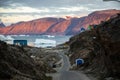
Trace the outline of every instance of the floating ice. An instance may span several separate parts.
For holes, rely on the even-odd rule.
[[[43,39],[36,39],[35,42],[35,47],[55,47],[56,45],[56,41],[55,40]]]

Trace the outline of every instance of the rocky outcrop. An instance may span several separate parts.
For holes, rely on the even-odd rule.
[[[92,13],[87,16],[81,17],[83,18],[73,18],[75,17],[71,18],[73,17],[67,19],[61,18],[51,18],[53,17],[43,18],[39,19],[26,22],[21,22],[14,24],[11,25],[7,27],[0,29],[0,34],[6,34],[4,35],[11,34],[44,34],[59,35],[71,35],[78,34],[80,31],[81,27],[87,28],[88,26],[89,25],[98,24],[102,21],[110,20],[108,19],[114,15],[116,15],[116,13],[120,13],[120,10],[104,10],[102,11],[96,11]]]
[[[0,80],[49,80],[45,75],[46,70],[47,72],[47,68],[43,62],[38,62],[37,60],[37,62],[29,56],[29,53],[28,55],[25,49],[24,51],[24,48],[19,46],[9,45],[8,45],[4,42],[0,41]]]
[[[85,61],[84,65],[77,67],[77,69],[80,69],[82,66],[86,72],[87,70],[87,73],[93,73],[99,80],[103,80],[107,77],[114,77],[115,79],[116,80],[116,78],[120,79],[120,61],[120,35],[120,14],[117,14],[119,15],[105,22],[100,23],[102,24],[97,25],[97,28],[87,31],[83,32],[78,35],[75,36],[71,38],[69,42],[70,48],[69,52],[71,64],[73,64],[75,63],[75,59],[79,58],[83,58]]]

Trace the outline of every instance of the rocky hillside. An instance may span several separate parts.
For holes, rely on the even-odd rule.
[[[71,35],[76,34],[80,32],[81,27],[87,28],[89,26],[87,25],[98,24],[102,21],[110,20],[108,19],[117,13],[120,13],[120,10],[116,10],[114,9],[112,10],[106,10],[100,11],[96,11],[92,13],[87,16],[85,16],[81,18],[71,18],[67,19],[61,18],[43,18],[39,19],[26,22],[21,22],[14,24],[11,25],[7,27],[0,29],[0,34],[45,34],[60,35]]]
[[[82,68],[83,69],[87,72],[85,73],[90,73],[94,74],[97,79],[98,77],[98,80],[119,80],[120,78],[120,59],[120,26],[120,14],[117,14],[119,15],[115,17],[115,16],[109,20],[105,22],[103,22],[100,24],[96,26],[98,27],[91,30],[80,33],[80,34],[73,37],[72,37],[68,43],[69,43],[70,47],[69,53],[71,64],[73,64],[75,63],[75,59],[80,58],[81,58],[85,60],[85,63],[83,65],[79,66],[76,68],[77,70]]]
[[[28,52],[26,48],[25,50],[23,47],[13,45],[9,45],[4,42],[0,41],[0,80],[50,80],[52,79],[48,79],[45,75],[45,73],[49,70],[45,63],[42,60],[41,62],[38,58],[37,60],[30,57],[30,53],[31,55],[32,53],[33,52]],[[28,50],[30,51],[32,49]]]

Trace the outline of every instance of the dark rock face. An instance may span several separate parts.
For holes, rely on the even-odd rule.
[[[96,11],[92,13],[87,16],[85,16],[81,18],[72,18],[68,19],[60,18],[51,18],[53,17],[43,18],[39,19],[26,22],[21,22],[14,24],[11,25],[7,27],[0,29],[0,34],[44,34],[59,35],[71,35],[78,34],[80,31],[81,27],[87,28],[90,25],[94,24],[98,24],[102,21],[110,20],[108,19],[117,13],[120,13],[120,10],[104,10],[102,11]]]
[[[91,72],[95,74],[98,78],[102,79],[106,77],[112,77],[120,79],[120,61],[120,29],[120,14],[117,14],[119,15],[105,22],[103,22],[99,25],[97,25],[97,27],[98,28],[87,31],[84,32],[71,38],[69,42],[70,48],[70,52],[71,56],[70,59],[72,64],[74,64],[75,59],[78,58],[83,58],[85,60],[85,64],[83,66],[86,71],[88,68],[90,73]],[[78,67],[78,68],[82,67],[82,66]]]
[[[26,53],[22,47],[12,45],[8,45],[4,42],[0,41],[0,80],[47,80],[46,76],[45,75],[46,67],[44,65],[37,63],[28,55]]]

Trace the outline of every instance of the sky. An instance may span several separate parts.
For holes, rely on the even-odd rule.
[[[27,21],[36,19],[46,17],[58,17],[56,18],[68,16],[79,17],[85,16],[89,14],[94,11],[110,9],[115,9],[120,10],[120,2],[115,1],[111,1],[95,0],[0,0],[0,20],[7,25],[18,22],[23,21]]]

